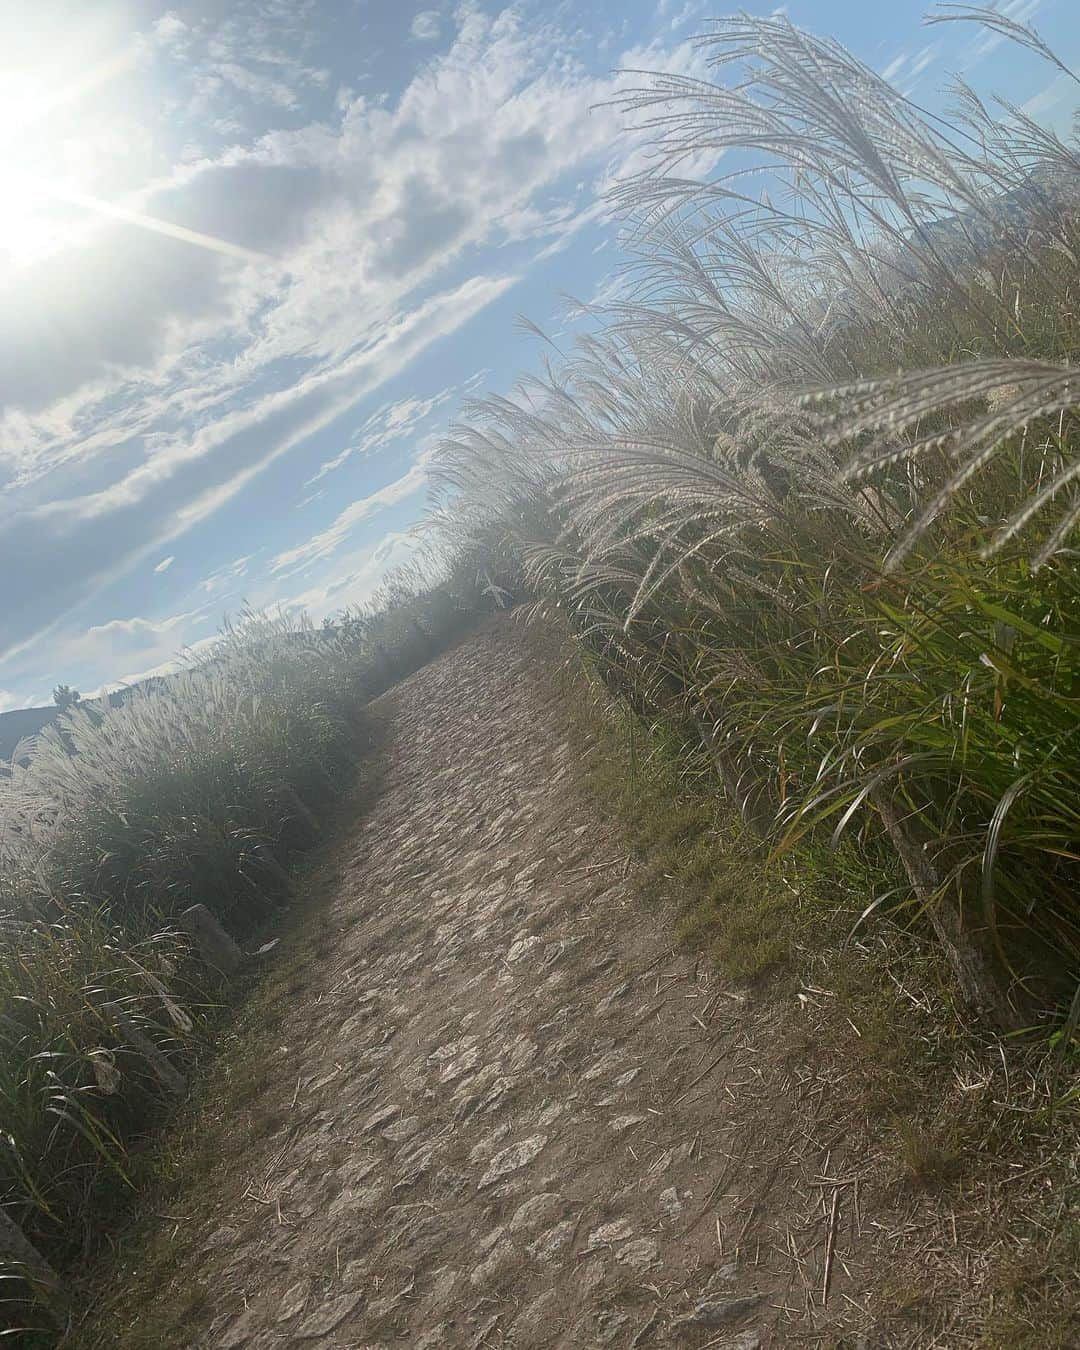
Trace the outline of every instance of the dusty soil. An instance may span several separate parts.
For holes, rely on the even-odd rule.
[[[271,1074],[243,1144],[243,1164],[217,1177],[213,1215],[199,1215],[194,1257],[180,1274],[204,1293],[178,1324],[154,1331],[159,1344],[234,1347],[610,1347],[955,1344],[946,1337],[828,1339],[841,1324],[859,1325],[870,1290],[854,1261],[895,1229],[902,1242],[938,1240],[934,1221],[869,1213],[839,1139],[816,1127],[824,1087],[792,1062],[770,1005],[724,983],[707,963],[673,949],[665,913],[642,903],[616,822],[603,822],[575,785],[583,746],[571,743],[563,695],[539,679],[521,628],[504,615],[381,700],[392,734],[379,798],[340,855],[341,879],[325,918],[333,935],[324,959],[305,969],[266,1057],[300,1053],[301,1073]],[[150,1313],[137,1298],[122,1316],[132,1345]]]

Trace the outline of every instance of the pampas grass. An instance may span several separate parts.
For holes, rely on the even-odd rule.
[[[1075,290],[1080,241],[1080,144],[1058,138],[1006,102],[989,105],[959,81],[947,120],[922,109],[836,43],[772,17],[718,20],[697,42],[711,79],[638,75],[620,101],[646,143],[648,168],[612,194],[632,255],[613,302],[584,310],[590,327],[574,355],[523,381],[515,396],[475,403],[436,456],[434,527],[447,546],[514,558],[540,602],[563,612],[611,684],[643,707],[706,735],[726,783],[783,850],[810,829],[860,835],[869,851],[897,846],[912,878],[912,903],[947,948],[966,996],[1012,1025],[1068,993],[1080,965],[1077,697],[1080,693],[1080,595],[1071,547],[1079,517]],[[964,8],[950,17],[985,24],[1065,70],[1034,32],[987,11]],[[686,166],[723,154],[711,179],[696,181]]]

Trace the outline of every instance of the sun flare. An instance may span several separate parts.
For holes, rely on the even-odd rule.
[[[44,63],[32,63],[28,69],[0,68],[0,267],[24,268],[95,232],[104,222],[117,221],[243,260],[260,258],[254,251],[142,212],[142,185],[129,183],[118,194],[104,171],[105,160],[121,161],[131,128],[109,96],[116,84],[138,64],[136,49],[130,44],[74,74]]]

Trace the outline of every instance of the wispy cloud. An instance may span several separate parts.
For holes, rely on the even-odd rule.
[[[0,536],[0,568],[16,567],[22,583],[0,618],[0,651],[25,670],[28,648],[47,637],[59,653],[65,626],[140,563],[163,575],[180,551],[167,546],[232,502],[284,456],[316,438],[490,305],[597,216],[597,192],[635,161],[611,97],[623,77],[591,72],[587,39],[555,19],[462,6],[434,32],[439,10],[425,10],[418,31],[434,48],[394,98],[364,96],[361,75],[334,87],[314,55],[320,8],[311,0],[239,0],[224,17],[181,5],[157,17],[143,54],[157,86],[171,90],[163,114],[178,147],[174,162],[128,179],[115,200],[122,218],[96,222],[48,262],[8,275],[0,324],[0,472],[7,526]],[[361,411],[337,452],[324,447],[307,475],[310,488],[357,457],[424,433],[455,390],[448,386],[390,400],[374,412]],[[348,569],[349,522],[378,507],[358,504],[296,540],[304,514],[281,512],[276,558],[336,557]],[[653,46],[611,52],[611,65],[692,70],[694,57]],[[416,466],[381,492],[410,494],[422,473]],[[178,238],[152,233],[139,223],[144,216],[175,224]],[[202,236],[236,246],[230,255],[192,246]],[[327,509],[310,493],[307,519]]]
[[[321,531],[305,543],[276,556],[271,563],[271,570],[276,574],[289,575],[333,554],[343,545],[358,526],[389,507],[400,504],[427,486],[427,466],[432,452],[428,450],[422,453],[405,474],[378,490],[349,504],[325,530]]]
[[[441,34],[442,26],[441,16],[437,10],[427,10],[419,13],[415,16],[410,27],[410,34],[414,40],[421,42],[432,42],[437,40]]]
[[[322,463],[314,475],[306,481],[305,486],[311,486],[342,466],[355,456],[367,454],[414,434],[458,392],[452,385],[425,398],[411,397],[384,404],[366,418],[354,434],[345,448],[332,458]]]

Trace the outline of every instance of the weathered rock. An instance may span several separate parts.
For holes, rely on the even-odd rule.
[[[494,1185],[498,1181],[532,1162],[546,1146],[548,1135],[538,1134],[528,1138],[501,1151],[493,1158],[487,1170],[478,1183],[478,1190]]]
[[[726,1339],[717,1350],[760,1350],[762,1343],[762,1333],[755,1329],[750,1329],[738,1333],[730,1339]],[[855,1345],[852,1350],[856,1350]]]
[[[290,1320],[302,1312],[307,1302],[311,1289],[311,1279],[305,1278],[296,1283],[284,1294],[275,1319],[279,1324]]]
[[[742,1319],[758,1309],[763,1300],[763,1295],[756,1294],[748,1296],[724,1300],[712,1300],[700,1303],[691,1313],[677,1320],[673,1325],[677,1327],[699,1327],[709,1329],[730,1325]]]
[[[672,1185],[660,1193],[659,1200],[659,1207],[664,1217],[672,1222],[679,1218],[683,1211],[683,1205],[676,1188]]]
[[[558,1294],[553,1290],[548,1290],[537,1297],[513,1320],[510,1333],[514,1350],[536,1350],[549,1344],[557,1333],[561,1312],[565,1312]]]
[[[649,1238],[643,1238],[628,1242],[617,1250],[616,1261],[640,1273],[655,1265],[659,1259],[659,1246],[656,1240]]]
[[[421,1124],[419,1116],[411,1116],[400,1120],[383,1128],[382,1133],[383,1138],[395,1142],[402,1142],[412,1137],[420,1128]]]
[[[509,1223],[509,1231],[513,1234],[529,1234],[560,1216],[565,1206],[561,1196],[552,1192],[545,1192],[534,1196],[519,1206]]]
[[[614,1006],[629,994],[632,986],[630,981],[624,981],[618,985],[606,996],[597,1003],[595,1010],[595,1015],[602,1018],[610,1016],[618,1009]]]
[[[548,1262],[561,1255],[571,1242],[577,1225],[574,1220],[567,1220],[546,1231],[528,1248],[529,1254],[535,1259],[542,1262]]]
[[[362,1127],[362,1132],[367,1133],[377,1132],[386,1124],[401,1114],[401,1106],[394,1104],[390,1104],[376,1111],[367,1119]]]
[[[625,1219],[619,1219],[604,1224],[593,1230],[583,1251],[591,1251],[610,1246],[628,1239],[633,1236],[633,1229],[630,1223]]]
[[[298,1340],[314,1339],[327,1335],[340,1325],[357,1307],[363,1299],[363,1291],[350,1291],[325,1301],[306,1318],[292,1333]]]
[[[513,1268],[520,1259],[517,1249],[507,1237],[500,1236],[487,1255],[472,1271],[469,1278],[473,1287],[484,1288],[496,1284],[501,1276]]]
[[[615,1342],[630,1325],[630,1318],[628,1314],[605,1309],[598,1315],[595,1333],[595,1344],[603,1346],[610,1345]]]
[[[646,1121],[648,1117],[644,1115],[636,1114],[629,1114],[617,1117],[610,1122],[610,1127],[613,1132],[620,1134]]]
[[[450,1342],[448,1338],[449,1330],[446,1324],[442,1323],[421,1333],[411,1341],[412,1350],[443,1350]]]
[[[426,1306],[440,1311],[447,1306],[452,1298],[460,1278],[459,1272],[449,1267],[442,1267],[433,1274],[431,1287],[424,1301]]]

